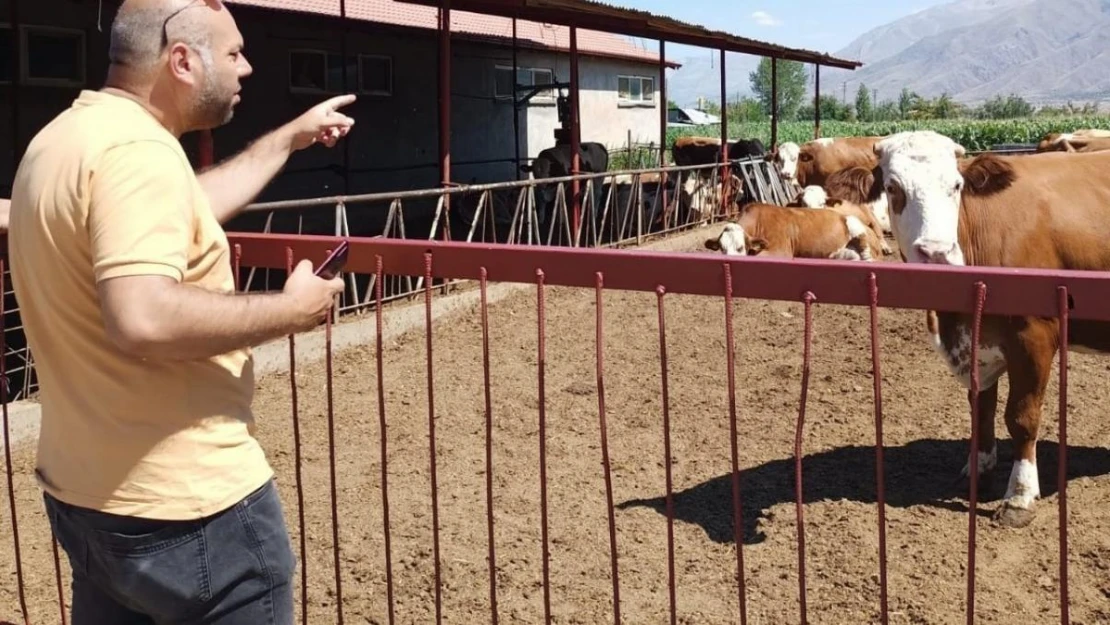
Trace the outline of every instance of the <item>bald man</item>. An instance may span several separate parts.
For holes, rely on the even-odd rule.
[[[184,134],[228,123],[240,98],[240,81],[250,74],[242,37],[228,9],[216,0],[124,0],[110,30],[110,68],[103,89],[85,91],[31,140],[14,179],[10,239],[14,286],[41,387],[42,418],[36,471],[51,525],[72,566],[72,625],[192,624],[221,625],[293,625],[292,585],[295,563],[271,467],[254,435],[252,345],[319,326],[331,309],[343,281],[316,278],[310,261],[301,261],[278,294],[235,294],[227,237],[221,225],[239,213],[282,168],[292,152],[320,143],[331,147],[352,128],[353,120],[338,110],[355,99],[345,95],[322,102],[215,168],[196,176],[178,140]]]

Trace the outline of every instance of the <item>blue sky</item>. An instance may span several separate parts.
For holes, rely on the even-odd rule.
[[[868,30],[928,7],[952,1],[949,0],[809,0],[608,0],[614,4],[656,13],[738,35],[785,45],[831,53],[843,47]],[[709,54],[706,50],[668,43],[667,58],[678,60],[692,55]],[[657,42],[643,40],[644,48],[657,50]]]

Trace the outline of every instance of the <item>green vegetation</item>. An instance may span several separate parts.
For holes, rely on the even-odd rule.
[[[949,119],[943,120],[904,120],[884,122],[860,122],[822,121],[821,136],[829,137],[883,135],[912,130],[933,130],[949,137],[971,151],[987,150],[996,145],[1011,143],[1037,143],[1046,134],[1052,132],[1068,132],[1083,128],[1110,129],[1110,116],[1041,117],[1006,120]],[[728,126],[730,139],[757,138],[770,148],[770,122],[734,122],[730,120]],[[814,138],[814,126],[812,121],[792,121],[779,124],[779,141],[805,142]],[[676,137],[685,135],[720,136],[719,127],[671,128],[668,133],[667,144],[672,145]]]
[[[896,100],[876,100],[874,91],[860,83],[852,102],[844,102],[830,94],[820,97],[823,137],[882,135],[909,130],[933,130],[946,135],[972,151],[986,150],[995,145],[1013,143],[1036,143],[1049,132],[1066,132],[1082,128],[1110,129],[1110,116],[1099,115],[1095,104],[1035,107],[1017,95],[998,96],[977,107],[969,107],[954,101],[946,94],[930,100],[904,88]],[[810,69],[797,62],[784,61],[777,64],[780,120],[778,141],[804,142],[813,139],[814,105],[805,99],[805,87]],[[771,148],[769,106],[771,99],[770,61],[765,59],[749,77],[753,97],[738,98],[727,104],[729,138],[757,138]],[[672,128],[668,133],[667,145],[683,135],[721,136],[718,127]],[[721,106],[711,102],[706,104],[706,112],[719,116]]]

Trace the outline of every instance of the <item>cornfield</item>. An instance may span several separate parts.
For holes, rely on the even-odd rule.
[[[915,120],[884,122],[858,122],[822,121],[821,133],[823,137],[860,136],[880,136],[908,130],[933,130],[949,137],[970,151],[983,151],[1002,144],[1036,144],[1045,134],[1053,132],[1068,132],[1084,128],[1110,129],[1110,116],[1090,117],[1044,117],[1004,120]],[[729,122],[728,129],[730,138],[759,139],[770,149],[770,124],[766,122]],[[779,143],[789,141],[800,143],[813,139],[814,127],[811,122],[784,122],[779,125]],[[719,127],[670,128],[667,139],[668,147],[677,137],[687,135],[720,136]]]

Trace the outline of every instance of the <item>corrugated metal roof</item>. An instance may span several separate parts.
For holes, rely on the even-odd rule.
[[[633,36],[748,54],[773,57],[848,69],[855,69],[861,66],[861,62],[836,58],[825,53],[789,47],[739,36],[641,10],[622,7],[593,0],[448,0],[454,16],[459,11],[471,11],[477,13],[574,26]],[[434,8],[445,0],[397,0],[397,2]],[[723,11],[731,3],[721,0]]]
[[[399,26],[435,30],[438,23],[438,11],[435,7],[417,5],[391,0],[347,0],[345,9],[348,18]],[[625,36],[613,33],[581,29],[578,32],[578,46],[581,53],[654,62],[658,62],[658,52],[640,48]],[[512,40],[512,18],[462,11],[451,11],[451,32],[483,38]],[[517,20],[517,36],[521,46],[569,50],[569,28],[565,26],[524,20]],[[227,0],[229,4],[245,5],[278,10],[312,13],[339,17],[340,13],[340,0]],[[679,64],[669,63],[674,68]]]

